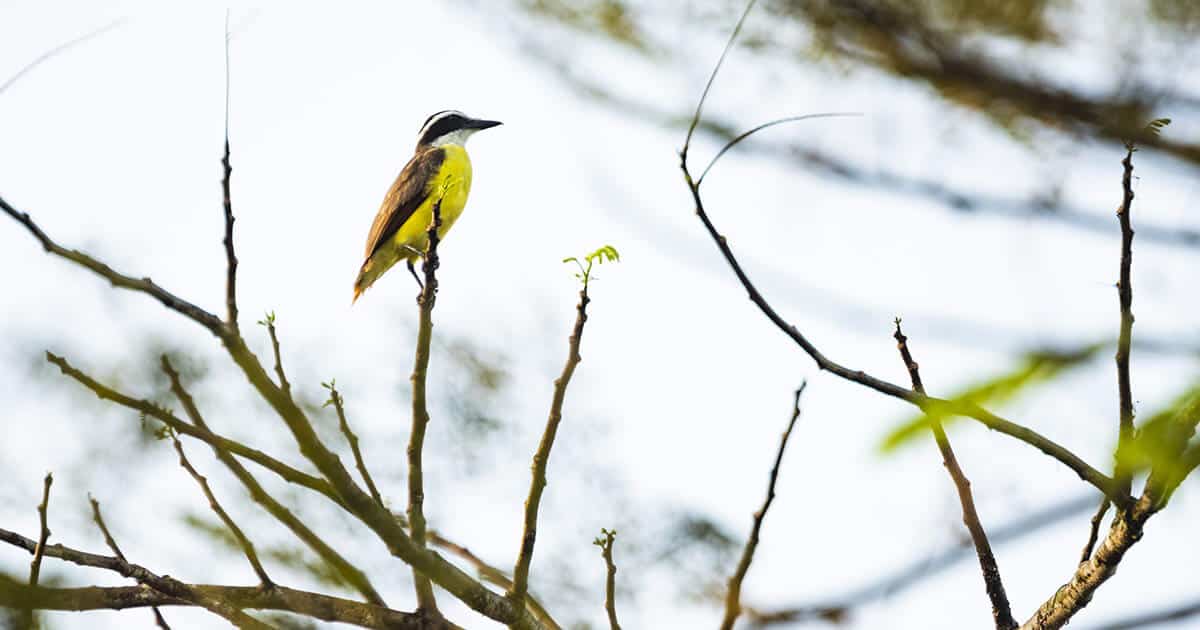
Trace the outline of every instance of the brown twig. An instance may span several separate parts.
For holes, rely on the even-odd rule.
[[[1122,237],[1118,289],[1120,309],[1120,329],[1115,359],[1117,367],[1119,396],[1119,431],[1117,463],[1114,474],[1117,486],[1123,494],[1129,494],[1131,486],[1131,473],[1122,461],[1126,450],[1132,443],[1134,430],[1134,417],[1130,373],[1131,336],[1134,317],[1131,309],[1132,301],[1132,290],[1131,275],[1133,230],[1130,217],[1134,195],[1132,187],[1132,176],[1133,172],[1132,155],[1135,149],[1132,143],[1127,143],[1127,153],[1122,161],[1123,169],[1122,185],[1123,191],[1123,200],[1117,211]]]
[[[1102,498],[1097,510],[1090,521],[1090,529],[1089,536],[1082,550],[1081,555],[1080,562],[1087,562],[1091,557],[1099,536],[1099,530],[1104,517],[1110,506],[1110,501],[1105,497]]]
[[[740,598],[742,583],[749,569],[759,541],[762,524],[775,496],[775,490],[782,459],[790,436],[800,415],[800,401],[807,384],[805,381],[794,393],[793,410],[787,426],[781,437],[773,466],[770,472],[766,496],[762,506],[753,516],[753,525],[734,573],[729,579],[721,630],[731,630],[742,611]]]
[[[170,436],[179,458],[180,465],[189,473],[199,486],[209,503],[210,507],[230,531],[238,543],[260,581],[260,586],[264,588],[271,588],[273,583],[259,560],[255,547],[242,530],[219,503],[211,489],[206,478],[197,471],[186,457],[182,444],[172,431]]]
[[[50,491],[53,481],[52,473],[47,473],[44,479],[42,501],[37,508],[40,524],[40,533],[30,566],[29,584],[36,587],[39,581],[41,564],[47,542],[51,532],[48,527],[48,504]]]
[[[1017,627],[988,538],[975,507],[969,481],[958,462],[939,418],[930,415],[930,425],[945,466],[955,485],[961,505],[963,520],[974,544],[985,584],[985,588],[991,602],[994,622],[998,630],[1010,630]],[[907,345],[907,338],[901,330],[901,320],[896,318],[894,336],[899,352],[909,374],[914,391],[924,394],[925,390],[919,372],[919,367],[913,358]]]
[[[89,494],[89,501],[92,508],[93,516],[93,520],[101,532],[107,545],[117,558],[123,561],[127,561],[127,559],[117,544],[110,532],[102,516],[100,506],[97,500]],[[155,618],[156,625],[163,630],[171,630],[162,614],[158,606],[152,606],[152,611]]]
[[[681,153],[680,167],[692,196],[696,213],[728,264],[746,290],[749,298],[772,323],[791,338],[821,369],[889,396],[904,400],[925,410],[935,407],[943,411],[972,418],[993,429],[1028,443],[1072,469],[1080,478],[1097,487],[1119,505],[1129,505],[1133,499],[1120,491],[1113,480],[1085,462],[1069,450],[1028,428],[1006,420],[969,401],[949,401],[931,397],[875,377],[861,370],[852,370],[828,358],[794,326],[781,317],[761,294],[741,266],[725,238],[717,229],[706,212],[697,182],[692,177],[687,159],[692,132],[697,124],[704,100],[708,92],[706,87],[695,114]],[[727,53],[739,29],[735,29],[726,48]],[[714,70],[713,78],[721,65],[720,60]]]
[[[273,312],[268,314],[260,323],[264,325],[267,329],[272,347],[274,362],[274,368],[279,381],[279,387],[286,396],[291,397],[291,386],[286,376],[282,363],[280,346],[275,325],[275,317]]]
[[[228,620],[239,628],[254,630],[273,630],[270,626],[244,613],[239,606],[225,599],[167,576],[160,576],[139,565],[115,557],[86,553],[57,544],[44,548],[44,555],[74,563],[78,565],[105,569],[135,580],[166,597],[203,607]],[[0,529],[0,541],[24,549],[32,554],[37,552],[38,542],[4,529]],[[30,589],[23,592],[35,594],[48,593],[64,589],[46,589],[25,587]],[[143,605],[167,604],[162,600],[154,600]],[[4,596],[5,591],[11,592],[11,587],[0,588],[0,596]]]
[[[620,630],[616,612],[615,599],[615,580],[617,569],[613,556],[613,549],[616,533],[615,531],[602,528],[601,535],[594,540],[594,544],[600,547],[606,567],[605,608],[611,630]]]
[[[546,426],[533,460],[530,490],[525,504],[523,533],[519,555],[514,568],[513,586],[509,591],[509,597],[517,604],[522,606],[529,588],[528,581],[536,538],[538,512],[542,495],[546,484],[546,472],[551,451],[562,416],[562,410],[567,389],[576,368],[582,359],[580,355],[580,345],[587,318],[587,307],[590,301],[586,279],[579,294],[579,301],[576,308],[577,316],[569,342],[568,355],[560,375],[554,382],[554,391]]]
[[[352,451],[356,466],[373,499],[382,507],[384,507],[384,501],[366,465],[359,446],[359,440],[357,436],[352,430],[347,420],[344,407],[344,399],[336,388],[335,381],[332,380],[328,383],[324,384],[330,392],[330,397],[326,404],[333,404],[339,421],[339,427]]]
[[[433,324],[432,315],[438,288],[436,273],[439,263],[437,251],[439,239],[439,230],[442,224],[441,209],[441,198],[437,198],[431,209],[432,219],[427,231],[428,247],[422,268],[425,280],[417,301],[419,312],[417,344],[411,378],[412,388],[412,427],[407,452],[409,468],[407,513],[412,541],[419,548],[424,548],[426,541],[426,524],[423,508],[424,495],[423,482],[423,448],[427,425],[430,421],[426,397],[427,372],[429,363]],[[425,612],[437,616],[438,610],[430,579],[414,567],[413,572],[419,612]]]
[[[216,457],[238,478],[254,501],[290,530],[350,585],[360,592],[371,604],[382,606],[386,604],[364,573],[348,561],[263,488],[254,476],[227,451],[214,444],[210,444]],[[172,391],[195,426],[207,430],[208,426],[191,395],[184,387],[178,373],[164,354],[160,363],[170,382]]]
[[[229,10],[226,11],[224,38],[225,70],[225,109],[223,171],[222,185],[224,218],[224,234],[223,243],[226,255],[227,265],[226,290],[227,322],[235,331],[238,326],[238,310],[236,298],[236,278],[238,263],[234,247],[233,230],[235,219],[232,208],[231,187],[231,179],[232,169],[230,159],[229,123],[230,63],[229,45],[231,37],[229,30]]]

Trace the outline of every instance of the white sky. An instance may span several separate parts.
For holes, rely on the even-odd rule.
[[[503,446],[465,473],[452,434],[435,432],[427,446],[430,523],[505,568],[515,554],[529,465],[573,315],[576,281],[560,259],[613,243],[624,260],[599,270],[583,353],[552,464],[533,580],[549,586],[562,565],[587,587],[552,609],[564,619],[601,620],[602,563],[590,542],[601,526],[619,529],[618,547],[654,543],[650,523],[682,508],[707,513],[742,537],[757,507],[795,385],[811,381],[743,601],[764,608],[833,596],[959,539],[957,500],[930,439],[884,459],[875,449],[885,430],[911,413],[903,405],[822,374],[753,308],[695,219],[676,161],[683,135],[584,100],[521,50],[509,21],[451,6],[233,12],[232,137],[243,328],[261,353],[266,339],[253,322],[269,309],[277,313],[292,382],[308,400],[324,400],[318,382],[336,376],[388,494],[402,506],[404,449],[415,290],[403,269],[388,275],[351,309],[350,288],[370,221],[427,114],[447,107],[506,122],[470,141],[475,173],[471,202],[443,249],[437,332],[471,341],[513,368],[511,394],[493,403],[511,427]],[[1117,235],[1093,235],[1050,224],[954,215],[933,204],[829,181],[764,157],[733,153],[704,184],[708,209],[768,298],[834,359],[900,383],[906,378],[890,336],[892,316],[901,315],[928,387],[937,394],[1006,369],[1032,344],[1090,341],[1117,334]],[[219,312],[224,278],[219,184],[223,94],[221,9],[102,9],[82,2],[69,8],[0,5],[0,78],[61,42],[127,15],[120,27],[48,61],[0,97],[0,193],[58,239]],[[216,370],[197,390],[213,424],[295,460],[279,423],[227,372],[214,339],[141,296],[113,291],[80,269],[45,255],[18,225],[0,221],[0,279],[5,297],[0,325],[1,524],[33,537],[41,475],[56,472],[51,513],[55,541],[97,552],[104,549],[85,512],[89,490],[101,500],[128,556],[156,571],[189,580],[249,583],[253,576],[234,553],[216,557],[179,516],[208,513],[165,442],[139,449],[132,414],[99,404],[40,363],[43,348],[65,353],[77,366],[144,396],[163,390],[153,359],[163,349],[191,354]],[[964,114],[933,107],[925,92],[872,78],[768,65],[739,50],[714,88],[710,111],[745,124],[800,111],[862,111],[865,119],[810,121],[777,132],[875,164],[999,193],[1036,190],[1041,171],[1063,172],[1066,199],[1106,214],[1119,202],[1119,149],[1051,141],[1030,152]],[[1161,516],[1076,623],[1081,627],[1128,612],[1195,597],[1197,501],[1192,483]],[[963,424],[951,433],[986,525],[994,526],[1085,489],[1069,470],[1006,437]],[[1001,410],[1107,469],[1117,423],[1112,361],[1105,359]],[[1196,345],[1197,251],[1137,244],[1134,265],[1136,333]],[[856,612],[853,628],[986,628],[990,613],[974,561],[967,561],[911,591]],[[674,112],[690,108],[722,41],[691,41],[700,64],[662,67],[581,41],[567,56],[594,79]],[[1088,526],[1084,515],[996,552],[1016,614],[1023,619],[1071,573]],[[1197,226],[1195,172],[1140,153],[1134,222]],[[661,574],[618,604],[627,628],[708,627],[718,618],[713,607],[675,599]],[[326,532],[347,555],[369,566],[393,607],[412,608],[408,571],[339,519],[325,516]],[[1196,375],[1193,358],[1140,354],[1133,363],[1138,409],[1153,411]],[[286,540],[194,444],[189,452],[262,539]],[[150,623],[148,613],[53,614],[55,628],[118,628]],[[76,583],[121,581],[47,562],[46,573]],[[168,610],[175,627],[221,627],[219,620],[193,611]],[[28,557],[0,549],[0,569],[21,574]],[[441,598],[458,624],[492,627]],[[702,137],[694,149],[701,161],[716,148]]]

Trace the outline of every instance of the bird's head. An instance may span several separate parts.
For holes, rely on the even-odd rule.
[[[426,120],[418,134],[417,147],[435,147],[449,144],[464,145],[467,139],[475,132],[500,125],[498,121],[471,118],[456,110],[446,110],[435,113]]]

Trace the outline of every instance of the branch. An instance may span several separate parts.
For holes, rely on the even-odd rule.
[[[361,627],[382,630],[430,630],[427,621],[418,615],[317,593],[298,590],[278,585],[269,590],[253,587],[193,584],[185,584],[187,588],[209,599],[224,601],[242,609],[283,611],[328,622],[339,622]],[[143,586],[62,588],[29,587],[0,576],[0,605],[13,607],[28,606],[43,610],[84,611],[99,610],[121,610],[151,606],[196,606],[194,602],[159,592]],[[444,629],[462,630],[453,624],[445,624]]]
[[[270,626],[244,613],[238,606],[168,576],[160,576],[139,565],[115,557],[86,553],[57,544],[45,548],[45,556],[61,559],[78,565],[105,569],[136,580],[164,596],[202,607],[228,620],[239,628],[254,630],[273,630]],[[5,529],[0,529],[0,541],[26,550],[36,554],[37,542]],[[13,589],[7,586],[0,589],[0,597],[8,598]],[[33,593],[63,590],[28,587]],[[161,603],[155,600],[154,605]]]
[[[993,618],[997,630],[1010,630],[1017,627],[988,538],[976,510],[969,482],[958,462],[940,420],[935,416],[930,416],[931,427],[944,464],[956,487],[960,502],[964,521],[975,547],[985,584],[985,588],[991,602]],[[924,394],[925,390],[919,372],[919,367],[912,357],[907,345],[907,338],[902,332],[900,319],[896,317],[894,337],[902,359],[909,373],[914,391]]]
[[[210,507],[231,532],[235,538],[260,581],[261,587],[269,589],[273,584],[260,561],[254,545],[218,502],[207,481],[191,464],[185,454],[181,443],[175,434],[171,432],[171,438],[175,449],[179,457],[179,463],[195,480],[208,500]]]
[[[1113,520],[1109,532],[1090,559],[1079,564],[1070,581],[1061,587],[1039,607],[1035,614],[1021,626],[1019,630],[1056,630],[1066,625],[1073,615],[1084,608],[1091,600],[1096,590],[1114,574],[1125,553],[1142,537],[1144,524],[1154,512],[1155,502],[1151,494],[1145,493],[1132,507]]]
[[[138,279],[118,272],[107,265],[78,250],[69,250],[62,247],[49,238],[26,213],[19,212],[0,196],[0,209],[26,228],[39,242],[46,251],[86,268],[109,281],[113,286],[145,294],[157,300],[167,308],[180,314],[200,324],[216,336],[223,339],[228,333],[218,317],[194,304],[175,295],[155,283],[148,277]]]
[[[234,218],[231,197],[231,176],[232,170],[230,158],[229,123],[230,61],[229,46],[231,36],[229,30],[229,13],[227,9],[226,16],[224,38],[225,68],[225,97],[224,154],[222,159],[223,173],[222,183],[224,218],[224,234],[223,243],[226,255],[227,265],[226,290],[227,321],[230,327],[236,330],[238,326],[238,309],[236,299],[236,278],[238,263],[234,248],[233,235]]]
[[[384,501],[374,482],[372,477],[367,468],[359,446],[359,439],[349,426],[344,409],[344,399],[336,388],[335,381],[331,379],[330,383],[322,383],[330,392],[330,397],[326,403],[334,406],[339,422],[339,427],[350,447],[358,470],[372,497],[380,506],[384,508]]]
[[[46,352],[47,361],[58,367],[62,373],[81,384],[99,397],[158,420],[180,434],[191,436],[208,444],[215,449],[232,453],[249,460],[275,473],[285,480],[313,490],[340,504],[342,500],[327,481],[295,469],[263,452],[212,432],[205,426],[194,426],[178,418],[168,410],[144,399],[137,399],[105,386],[72,366],[65,358]]]
[[[596,538],[593,543],[601,548],[602,556],[605,562],[606,566],[605,608],[609,620],[610,630],[621,630],[616,614],[615,599],[615,578],[617,569],[613,557],[613,548],[616,531],[602,528],[600,537]]]
[[[1123,454],[1134,438],[1133,409],[1130,375],[1130,350],[1132,329],[1134,318],[1131,308],[1132,300],[1131,274],[1133,229],[1130,216],[1134,194],[1132,188],[1132,155],[1134,147],[1131,142],[1127,147],[1127,153],[1122,162],[1124,169],[1122,181],[1123,191],[1123,201],[1117,211],[1122,237],[1118,290],[1120,309],[1120,330],[1116,355],[1119,395],[1119,435],[1117,452]],[[1129,494],[1131,486],[1131,473],[1118,457],[1118,463],[1114,475],[1118,487],[1123,494]]]
[[[793,325],[784,320],[763,297],[743,269],[730,248],[725,237],[717,230],[705,210],[698,185],[690,173],[687,157],[690,140],[690,133],[681,152],[681,168],[687,185],[692,195],[696,213],[725,259],[747,292],[749,297],[770,321],[786,334],[812,358],[820,369],[879,392],[911,403],[926,411],[933,407],[975,419],[991,429],[999,431],[1032,445],[1072,469],[1080,478],[1097,487],[1119,505],[1128,505],[1133,501],[1126,493],[1121,493],[1112,479],[1089,465],[1070,451],[1030,429],[1004,419],[970,402],[937,399],[872,376],[863,371],[850,369],[827,358]]]
[[[775,497],[775,488],[784,452],[793,429],[800,415],[800,399],[808,383],[804,382],[794,393],[793,411],[786,429],[782,435],[777,453],[770,473],[766,497],[761,507],[753,516],[753,525],[735,572],[729,579],[724,615],[720,628],[724,630],[731,630],[737,618],[742,611],[740,596],[742,583],[748,571],[758,544],[762,523]]]
[[[52,534],[48,528],[47,517],[49,496],[53,478],[51,473],[47,473],[44,479],[44,483],[42,501],[37,508],[40,524],[40,535],[33,553],[33,558],[30,565],[30,571],[29,584],[36,587],[39,581],[41,564],[48,538]]]
[[[274,368],[279,380],[279,387],[286,396],[291,397],[291,386],[286,376],[282,363],[280,346],[275,325],[275,314],[272,312],[266,315],[259,323],[267,328],[272,347],[272,351],[274,359]]]
[[[6,91],[22,77],[47,60],[77,45],[87,41],[111,30],[122,24],[125,20],[121,18],[69,41],[63,43],[43,53],[28,63],[2,84],[0,84],[0,95]]]
[[[430,420],[426,398],[426,385],[432,335],[432,312],[436,301],[437,285],[436,271],[439,265],[437,250],[439,239],[439,230],[442,224],[441,209],[442,200],[438,197],[431,209],[432,219],[427,231],[428,248],[422,268],[425,280],[417,300],[419,311],[418,337],[411,380],[412,386],[412,427],[407,452],[409,469],[408,482],[408,504],[407,513],[412,541],[419,548],[424,548],[426,540],[426,523],[423,510],[424,493],[423,486],[423,448],[426,428]],[[439,615],[436,601],[429,577],[414,568],[414,584],[418,601],[418,612],[427,612],[435,616]]]
[[[266,491],[250,472],[226,451],[215,445],[211,445],[215,455],[239,480],[247,490],[252,499],[292,532],[311,549],[343,579],[363,595],[372,604],[382,606],[387,605],[363,572],[348,561]],[[190,394],[183,386],[179,376],[164,354],[162,358],[162,368],[169,378],[172,391],[184,408],[188,416],[196,426],[207,430],[207,424]]]
[[[1081,553],[1080,563],[1087,562],[1091,557],[1098,539],[1099,529],[1110,505],[1110,501],[1105,496],[1101,501],[1097,510],[1091,519],[1089,536]]]
[[[572,334],[569,338],[569,349],[567,358],[559,377],[554,382],[554,391],[546,426],[532,463],[532,478],[524,513],[524,527],[520,552],[514,568],[513,586],[509,591],[509,597],[519,605],[527,596],[529,575],[535,543],[538,513],[541,499],[546,483],[546,472],[551,451],[562,416],[562,409],[567,388],[578,364],[582,359],[580,355],[580,345],[587,318],[587,307],[589,303],[588,284],[584,282],[576,309],[577,315]]]
[[[91,505],[93,513],[93,519],[103,536],[107,545],[117,558],[123,561],[127,561],[127,559],[118,546],[115,540],[112,536],[103,519],[98,501],[93,497],[89,495],[89,501]],[[157,626],[163,630],[171,630],[160,610],[157,606],[152,606],[152,610]]]

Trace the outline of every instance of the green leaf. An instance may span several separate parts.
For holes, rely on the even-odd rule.
[[[956,393],[948,400],[952,403],[972,403],[985,406],[1002,404],[1012,400],[1032,386],[1046,383],[1061,375],[1067,370],[1085,363],[1107,344],[1092,344],[1073,351],[1035,351],[1024,356],[1016,368],[1007,373],[970,385]],[[903,421],[886,434],[879,446],[881,453],[889,454],[921,437],[927,435],[933,419],[940,420],[944,425],[960,419],[949,410],[935,410],[927,414],[920,414]]]
[[[1172,122],[1170,118],[1167,118],[1158,118],[1151,121],[1146,125],[1145,130],[1149,134],[1157,136],[1160,135],[1161,130],[1167,126]]]

